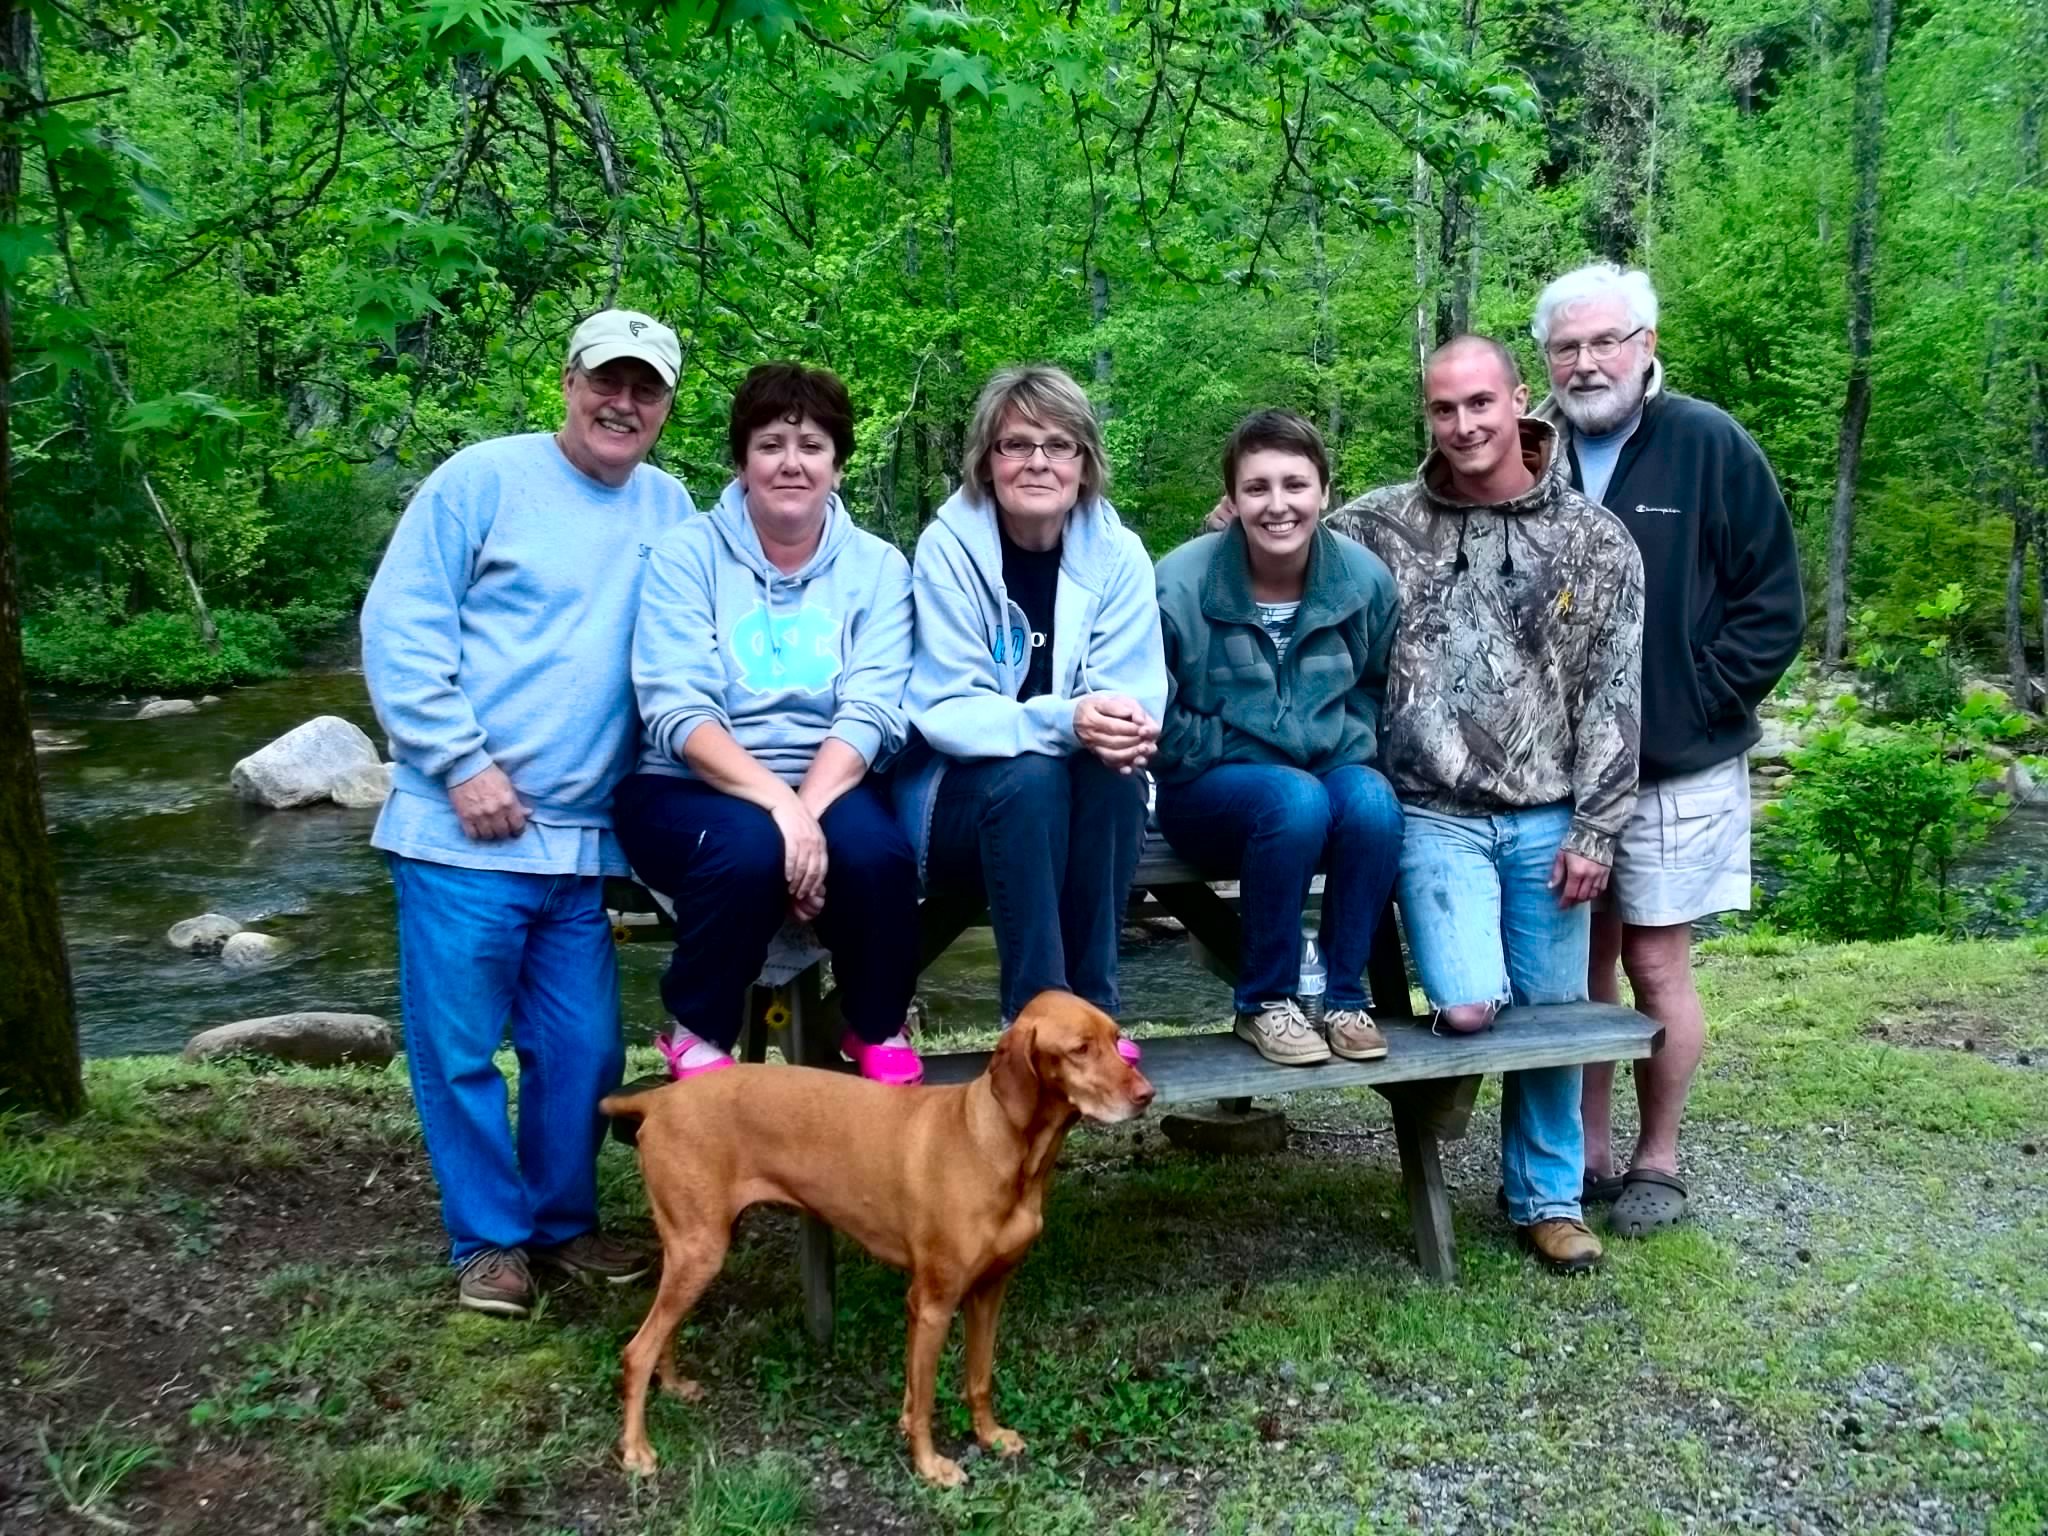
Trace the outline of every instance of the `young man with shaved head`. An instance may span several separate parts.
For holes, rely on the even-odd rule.
[[[1414,481],[1369,492],[1328,517],[1329,526],[1366,544],[1393,572],[1402,605],[1389,664],[1380,767],[1403,801],[1406,821],[1398,888],[1411,949],[1439,1029],[1466,1032],[1487,1028],[1500,1007],[1584,1000],[1592,902],[1602,891],[1636,793],[1643,567],[1635,544],[1617,519],[1571,487],[1555,428],[1522,415],[1529,398],[1511,353],[1493,339],[1467,335],[1440,347],[1424,368],[1425,409],[1433,446]],[[1575,1066],[1507,1074],[1502,1107],[1503,1183],[1520,1242],[1556,1271],[1579,1272],[1599,1263],[1602,1248],[1581,1219],[1580,1071]]]

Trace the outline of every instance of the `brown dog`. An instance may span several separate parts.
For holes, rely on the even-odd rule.
[[[1063,1140],[1078,1117],[1115,1124],[1144,1112],[1155,1090],[1119,1053],[1117,1027],[1108,1016],[1069,993],[1043,992],[1005,1033],[982,1076],[962,1086],[892,1087],[825,1070],[744,1065],[601,1104],[606,1114],[642,1116],[636,1145],[664,1253],[660,1287],[648,1315],[624,1351],[623,1463],[633,1473],[651,1473],[657,1462],[643,1425],[648,1385],[657,1369],[664,1391],[693,1400],[702,1386],[678,1375],[674,1332],[722,1266],[738,1215],[763,1200],[795,1206],[824,1219],[885,1263],[910,1272],[906,1386],[901,1422],[918,1474],[937,1485],[959,1486],[963,1471],[933,1448],[931,1421],[938,1358],[955,1311],[966,1306],[966,1392],[978,1443],[1007,1457],[1023,1449],[1022,1438],[997,1423],[991,1406],[995,1331],[1008,1277],[1042,1229],[1044,1195]]]

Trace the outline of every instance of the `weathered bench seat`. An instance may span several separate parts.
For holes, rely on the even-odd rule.
[[[1627,1007],[1590,1003],[1506,1009],[1489,1030],[1473,1035],[1433,1034],[1426,1018],[1417,1018],[1391,904],[1367,966],[1375,1018],[1389,1038],[1389,1055],[1371,1063],[1336,1059],[1311,1067],[1274,1066],[1228,1031],[1142,1038],[1143,1069],[1157,1090],[1156,1106],[1212,1100],[1241,1108],[1257,1097],[1368,1086],[1389,1099],[1419,1263],[1432,1279],[1455,1280],[1456,1261],[1448,1194],[1439,1157],[1439,1142],[1463,1136],[1482,1074],[1643,1058],[1656,1048],[1662,1033],[1652,1021]],[[1134,907],[1179,919],[1206,965],[1227,979],[1239,964],[1239,925],[1230,895],[1177,858],[1155,833],[1143,853],[1133,894]],[[823,952],[807,946],[801,931],[789,930],[779,938],[757,988],[772,989],[788,1011],[785,1057],[805,1064],[842,1067],[836,997],[823,991]],[[807,1216],[800,1241],[800,1263],[809,1329],[820,1344],[830,1344],[834,1315],[834,1250],[831,1229]],[[929,965],[966,929],[986,920],[979,905],[942,899],[926,900],[920,913],[924,965]],[[644,890],[614,881],[610,897],[620,938],[665,937],[669,930]],[[974,1050],[925,1056],[928,1083],[964,1082],[983,1071],[989,1053]],[[768,1039],[758,1001],[742,1044],[746,1059],[762,1060]],[[1143,1017],[1143,999],[1130,999],[1132,1015]]]

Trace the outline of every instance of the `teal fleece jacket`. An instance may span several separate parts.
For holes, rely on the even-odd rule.
[[[1185,782],[1222,763],[1288,764],[1318,775],[1375,759],[1398,603],[1393,577],[1381,561],[1357,542],[1323,528],[1316,529],[1293,638],[1284,661],[1258,620],[1245,533],[1235,524],[1223,532],[1202,535],[1161,560],[1156,577],[1170,690],[1154,772],[1166,783]]]
[[[855,525],[836,493],[829,500],[819,548],[797,572],[785,574],[766,559],[737,479],[706,514],[686,522],[655,547],[643,589],[632,647],[632,676],[643,725],[639,772],[693,778],[684,756],[684,744],[697,727],[716,722],[766,768],[791,785],[799,784],[826,738],[844,740],[871,768],[883,765],[906,740],[903,689],[910,669],[912,624],[909,569],[900,551]]]

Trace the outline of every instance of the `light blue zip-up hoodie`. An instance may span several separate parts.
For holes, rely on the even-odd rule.
[[[796,573],[785,574],[766,559],[737,479],[705,516],[688,521],[656,548],[642,595],[633,645],[633,678],[642,721],[640,772],[693,778],[682,753],[690,733],[709,721],[721,725],[764,766],[791,785],[798,784],[828,736],[846,741],[873,768],[897,753],[907,736],[902,694],[910,668],[912,621],[909,568],[900,551],[855,525],[836,493],[829,499],[819,548]]]
[[[1165,708],[1168,686],[1152,563],[1137,532],[1125,527],[1108,501],[1083,501],[1070,513],[1063,536],[1052,640],[1052,691],[1021,703],[1016,696],[1029,670],[1029,624],[1005,587],[995,506],[962,490],[946,500],[918,542],[913,570],[917,636],[906,699],[910,720],[933,754],[906,773],[898,789],[898,812],[923,867],[937,788],[948,759],[1008,758],[1028,753],[1062,756],[1081,749],[1073,728],[1075,704],[1086,693],[1105,692],[1131,697],[1157,719]]]
[[[460,450],[426,477],[401,518],[362,609],[363,664],[374,707],[391,743],[394,789],[373,832],[373,845],[402,855],[461,867],[557,874],[625,873],[609,830],[611,792],[632,764],[637,730],[629,667],[633,625],[651,548],[695,511],[688,492],[671,474],[642,463],[623,487],[609,487],[574,468],[550,433],[492,439]],[[516,838],[481,843],[465,836],[446,791],[495,763],[531,812],[526,831]]]

